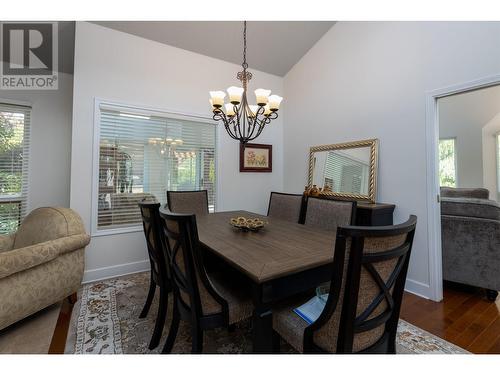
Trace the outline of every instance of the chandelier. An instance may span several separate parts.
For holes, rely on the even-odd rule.
[[[175,158],[182,162],[183,160],[197,157],[195,151],[177,151],[176,148],[178,146],[182,146],[184,142],[182,139],[164,138],[150,138],[148,143],[157,149],[159,156],[166,158]]]
[[[277,95],[270,95],[272,91],[260,88],[255,91],[256,101],[257,105],[249,105],[247,99],[247,86],[252,77],[252,73],[247,71],[248,65],[246,61],[246,21],[244,21],[243,42],[244,40],[243,53],[243,70],[237,73],[237,79],[241,81],[243,87],[230,86],[227,90],[229,98],[229,103],[224,103],[226,93],[222,91],[210,91],[210,102],[213,112],[213,119],[216,121],[221,121],[230,137],[244,144],[257,138],[262,132],[265,126],[278,117],[278,113],[279,106],[283,98]]]

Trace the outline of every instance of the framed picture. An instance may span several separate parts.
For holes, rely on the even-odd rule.
[[[248,144],[240,144],[240,172],[272,172],[272,145],[256,144],[246,143]]]

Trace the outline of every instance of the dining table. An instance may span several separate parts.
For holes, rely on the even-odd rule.
[[[272,307],[278,302],[313,289],[320,284],[331,280],[333,269],[333,258],[336,236],[334,231],[328,231],[309,226],[245,211],[230,211],[207,214],[197,217],[199,241],[205,249],[251,281],[251,296],[254,307],[252,322],[253,353],[273,353]],[[230,225],[230,219],[239,217],[259,218],[266,222],[265,226],[258,231],[243,231]]]

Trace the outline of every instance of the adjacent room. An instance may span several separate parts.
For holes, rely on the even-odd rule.
[[[162,354],[256,354],[366,354],[500,354],[500,123],[500,22],[426,22],[334,21],[327,21],[1,21],[0,132],[0,354]]]

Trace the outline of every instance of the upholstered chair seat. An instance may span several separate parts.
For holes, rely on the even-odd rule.
[[[306,321],[293,311],[293,309],[307,302],[314,295],[311,295],[306,298],[296,298],[273,309],[273,328],[281,337],[284,340],[299,352],[304,353],[304,332],[308,324]]]
[[[271,192],[268,210],[268,216],[296,223],[299,223],[303,199],[302,195],[275,192]]]
[[[251,317],[253,312],[253,304],[247,293],[237,284],[235,285],[221,274],[208,274],[209,279],[216,292],[227,302],[228,308],[229,324],[233,324],[247,319]],[[222,312],[220,304],[214,303],[214,300],[206,295],[202,297],[203,303],[203,310],[205,314],[218,313]]]
[[[77,213],[68,208],[52,208],[46,207],[33,210],[22,222],[17,232],[8,236],[0,236],[0,330],[42,309],[76,293],[81,285],[84,269],[84,250],[90,241],[90,236],[86,234],[82,220]]]

